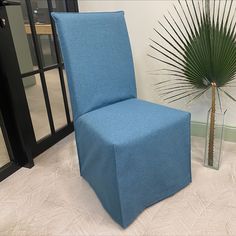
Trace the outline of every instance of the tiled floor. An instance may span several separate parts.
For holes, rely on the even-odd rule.
[[[24,236],[45,235],[90,235],[111,236],[124,235],[161,236],[166,235],[170,236],[175,235],[182,236],[186,235],[213,236],[236,235],[236,144],[228,143],[224,146],[223,162],[219,171],[208,169],[202,166],[204,141],[200,138],[193,138],[192,145],[192,170],[193,182],[187,187],[175,195],[145,210],[130,227],[124,230],[111,219],[102,207],[92,190],[84,180],[80,177],[73,133],[68,137],[35,159],[35,167],[31,169],[22,168],[4,181],[0,183],[0,236],[20,235]]]

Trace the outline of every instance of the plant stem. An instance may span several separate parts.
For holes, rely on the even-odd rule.
[[[216,103],[216,83],[214,82],[211,83],[212,87],[212,102],[210,118],[210,128],[209,139],[208,156],[208,164],[209,166],[213,166],[214,148],[214,144],[215,126],[215,115],[216,107],[215,109]]]

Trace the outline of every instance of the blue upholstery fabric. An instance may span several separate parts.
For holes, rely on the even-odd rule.
[[[190,132],[189,127],[190,117],[189,113],[187,113],[136,99],[129,99],[88,113],[80,117],[75,124],[78,129],[77,137],[81,168],[81,173],[93,187],[105,207],[115,220],[125,227],[131,223],[141,211],[151,204],[161,200],[187,185],[191,181],[190,166]]]
[[[122,11],[115,13],[89,13],[67,14],[57,13],[53,14],[57,27],[69,82],[73,111],[75,115],[74,124],[80,163],[81,174],[93,188],[105,209],[109,212],[112,218],[122,226],[126,227],[147,207],[175,193],[191,182],[190,147],[190,114],[185,112],[144,101],[135,98],[136,95],[132,60],[129,42]],[[93,47],[97,54],[99,50],[94,47],[99,44],[105,39],[106,44],[102,46],[104,61],[103,66],[93,58],[101,59],[100,55],[94,54],[92,58],[90,48]],[[83,46],[83,54],[75,53],[80,46],[81,41]],[[92,31],[84,35],[77,33],[80,29]],[[74,31],[68,30],[70,24],[76,25]],[[94,64],[98,63],[97,67],[89,67],[90,61]],[[86,70],[93,70],[94,77],[89,74]],[[109,72],[109,77],[102,77]],[[112,40],[103,38],[111,36]],[[119,47],[113,44],[118,41]],[[105,60],[107,52],[109,60]],[[72,44],[68,38],[73,38]],[[96,27],[89,27],[96,23]],[[82,67],[83,74],[79,74]],[[96,81],[98,77],[103,81]],[[98,92],[98,101],[95,99]],[[94,42],[94,37],[98,43]],[[91,101],[88,96],[92,96]]]
[[[77,105],[73,106],[74,119],[85,113],[109,104],[129,98],[136,98],[136,89],[134,75],[133,63],[131,51],[129,43],[127,30],[122,11],[117,13],[69,13],[51,13],[56,23],[66,69],[69,79],[69,85],[72,102]]]

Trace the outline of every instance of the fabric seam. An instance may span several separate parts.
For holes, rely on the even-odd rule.
[[[114,160],[115,165],[116,177],[117,188],[119,203],[120,207],[121,221],[122,225],[124,225],[123,218],[123,212],[121,200],[120,193],[119,183],[117,175],[117,170],[116,155],[116,149],[114,143],[113,145],[114,154],[115,162]]]

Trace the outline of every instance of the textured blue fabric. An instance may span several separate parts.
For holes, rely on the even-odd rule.
[[[81,173],[92,186],[100,199],[104,207],[118,223],[125,227],[131,223],[141,211],[150,205],[167,197],[184,187],[191,181],[190,152],[190,114],[184,112],[158,105],[136,99],[129,99],[88,113],[80,117],[74,125],[78,130],[77,136],[79,153],[80,157]]]
[[[126,227],[147,207],[173,194],[191,182],[190,147],[190,114],[185,112],[136,99],[132,59],[128,37],[122,12],[116,13],[105,13],[67,14],[57,13],[53,14],[56,23],[68,77],[74,115],[74,124],[80,163],[81,174],[93,188],[105,209],[109,212],[112,218],[122,226]],[[81,28],[85,35],[78,33]],[[95,50],[92,57],[91,47]],[[101,51],[95,47],[101,45]],[[90,66],[90,60],[96,66]],[[103,45],[100,41],[107,42]],[[99,62],[103,57],[103,63]],[[74,25],[71,29],[70,24]]]
[[[109,104],[129,98],[136,97],[136,91],[132,56],[123,12],[117,12],[115,13],[51,13],[54,19],[56,24],[63,56],[64,57],[65,67],[67,73],[72,103],[77,104],[73,106],[74,119],[85,113]]]

